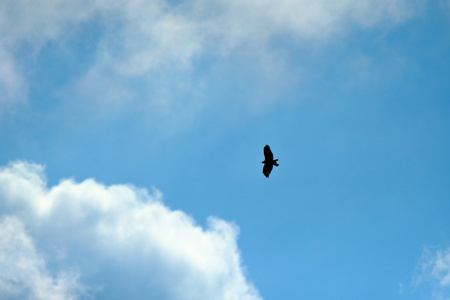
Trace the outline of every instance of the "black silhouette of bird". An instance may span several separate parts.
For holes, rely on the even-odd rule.
[[[270,145],[265,145],[264,149],[264,153],[265,159],[262,163],[264,164],[263,170],[263,174],[268,178],[273,168],[273,165],[278,166],[279,166],[278,162],[278,159],[273,160],[273,154],[269,146]]]

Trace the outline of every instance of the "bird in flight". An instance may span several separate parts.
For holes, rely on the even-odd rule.
[[[264,164],[263,170],[263,174],[268,178],[273,168],[273,165],[278,166],[279,166],[278,162],[278,159],[273,160],[273,154],[269,146],[267,145],[265,145],[264,149],[264,153],[265,159],[262,163]]]

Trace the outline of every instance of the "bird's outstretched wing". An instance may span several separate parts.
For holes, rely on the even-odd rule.
[[[267,162],[272,162],[273,160],[273,154],[269,146],[267,144],[264,148],[264,154],[266,163]],[[271,167],[270,170],[272,169]],[[270,174],[270,171],[269,172]]]
[[[264,163],[263,170],[263,174],[268,178],[273,168],[273,165],[270,163],[266,163],[265,165]]]

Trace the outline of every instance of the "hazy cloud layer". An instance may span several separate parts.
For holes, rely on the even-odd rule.
[[[161,203],[161,194],[156,190],[152,196],[146,190],[127,185],[105,186],[91,179],[78,183],[70,179],[61,181],[57,186],[47,188],[43,166],[21,162],[17,162],[0,169],[0,241],[0,284],[7,295],[29,295],[28,299],[73,299],[88,293],[98,299],[110,299],[114,297],[131,297],[135,299],[261,299],[256,289],[248,281],[245,276],[236,242],[238,229],[235,225],[216,218],[209,218],[207,229],[200,228],[186,213],[171,210]]]
[[[82,83],[94,78],[106,77],[103,82],[117,81],[115,76],[126,78],[137,76],[148,76],[149,72],[167,69],[190,69],[203,54],[226,55],[239,51],[249,55],[259,55],[270,50],[271,39],[281,34],[300,40],[325,40],[353,28],[363,28],[402,22],[411,17],[423,8],[425,0],[371,0],[367,1],[347,0],[336,1],[290,0],[237,1],[213,0],[192,0],[173,3],[161,0],[78,1],[40,0],[8,0],[0,2],[0,105],[7,107],[14,101],[23,100],[26,95],[27,86],[23,69],[25,65],[36,59],[43,46],[50,41],[68,41],[95,22],[101,29],[93,50],[96,58]],[[113,83],[109,88],[116,88]]]

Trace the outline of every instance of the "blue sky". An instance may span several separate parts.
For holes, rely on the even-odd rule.
[[[450,155],[450,2],[417,0],[315,1],[304,0],[224,1],[220,0],[158,1],[5,1],[0,2],[0,296],[11,299],[444,299],[450,298]],[[280,164],[267,180],[262,173],[263,146],[269,144]]]

